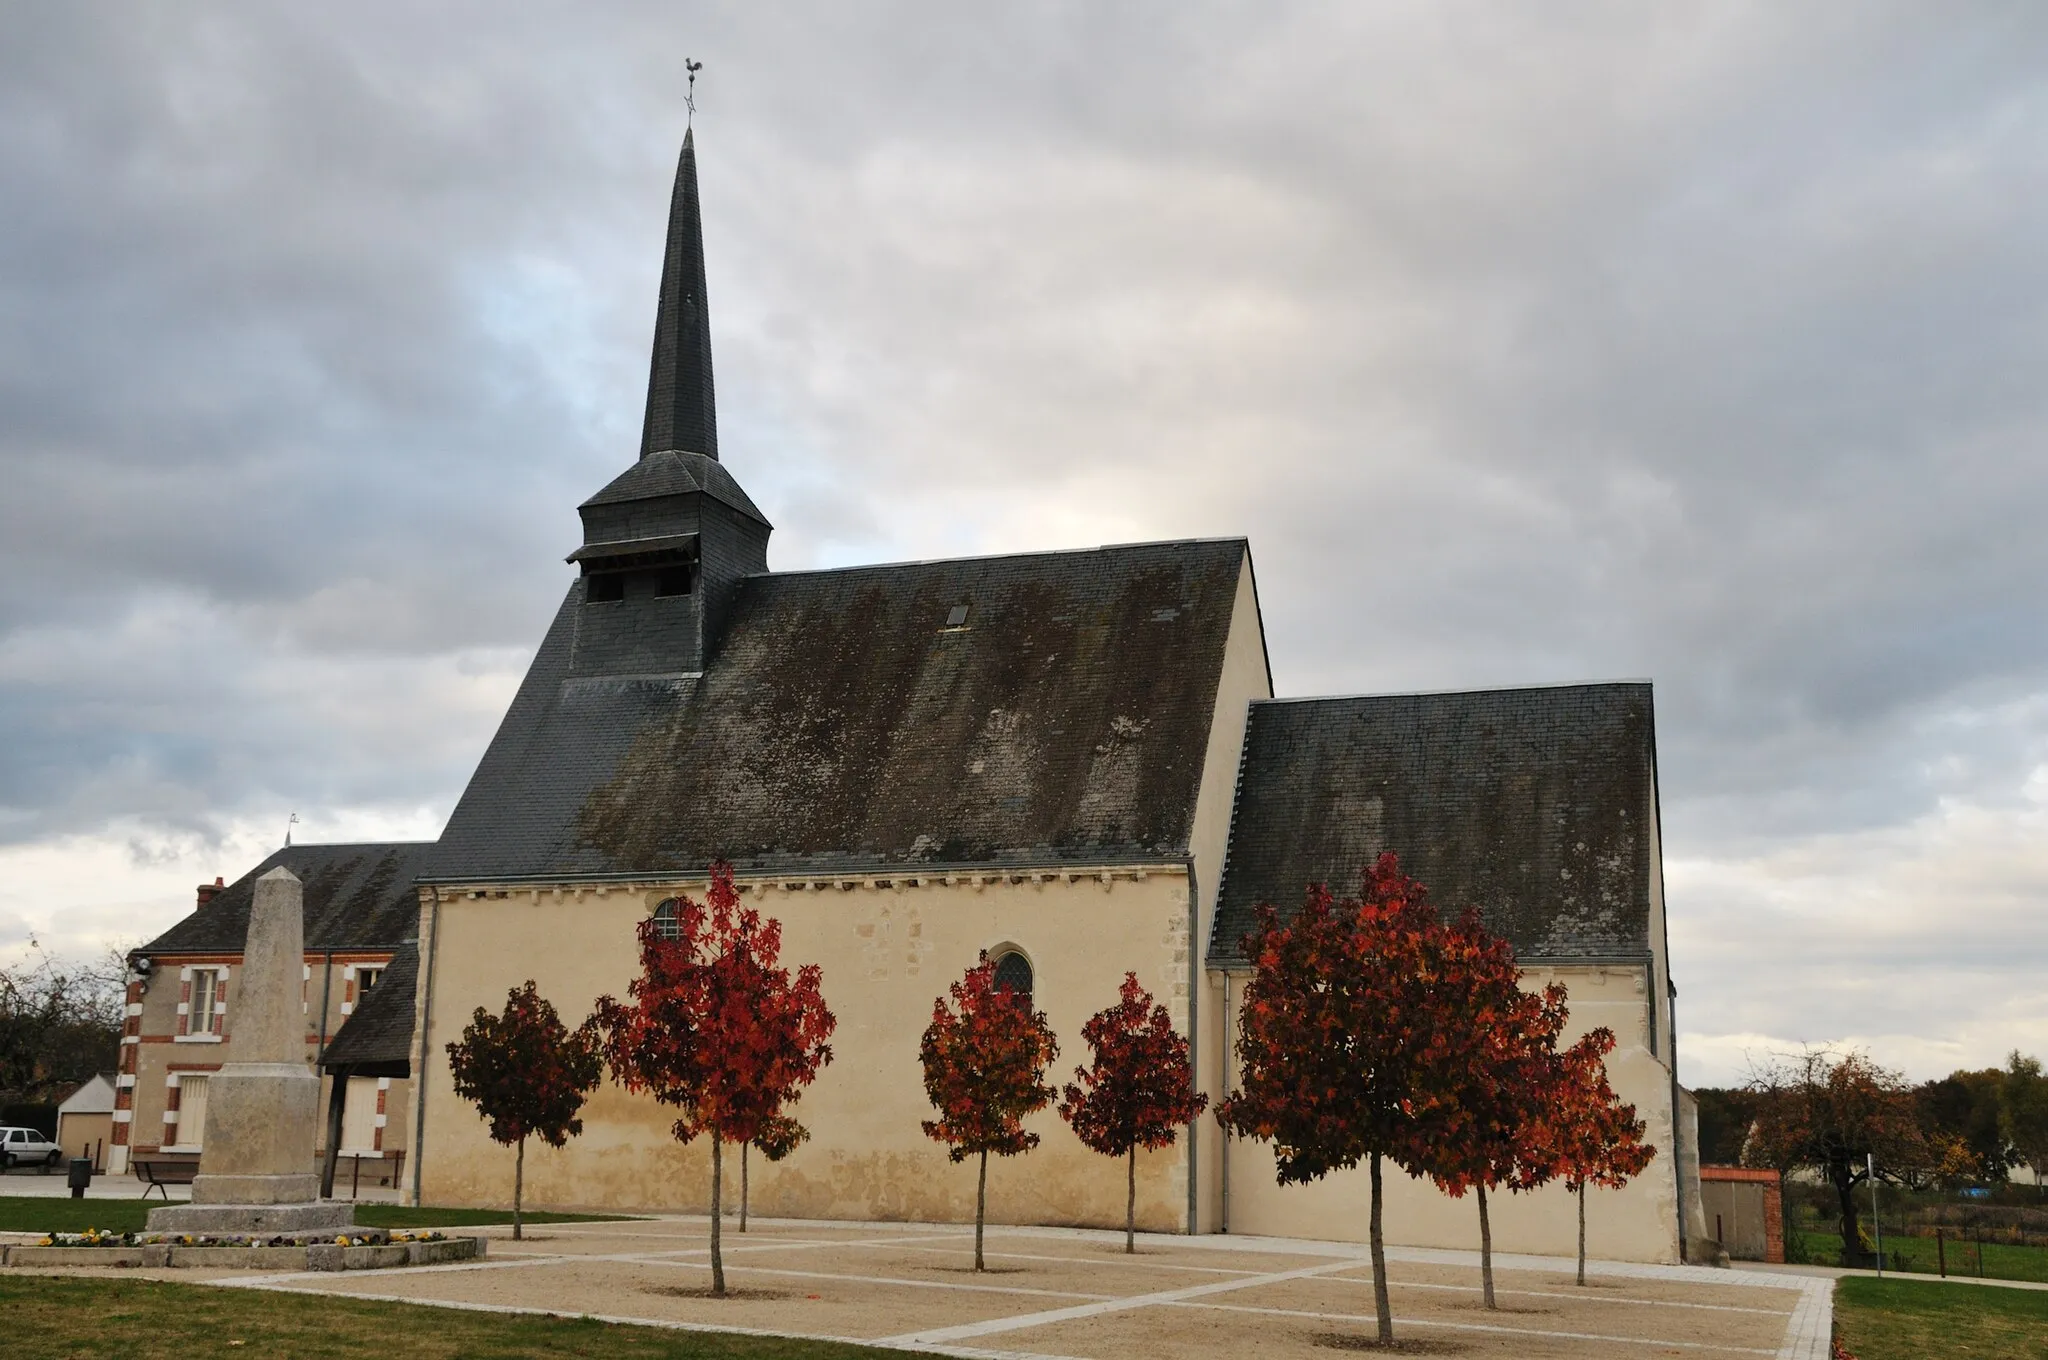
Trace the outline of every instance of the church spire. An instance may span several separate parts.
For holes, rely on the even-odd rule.
[[[672,197],[658,307],[640,457],[674,449],[717,457],[715,403],[701,224],[692,130],[685,133]]]

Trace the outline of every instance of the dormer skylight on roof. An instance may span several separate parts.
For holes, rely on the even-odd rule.
[[[944,627],[948,630],[961,629],[966,627],[970,611],[970,605],[960,604],[952,607],[948,613]]]

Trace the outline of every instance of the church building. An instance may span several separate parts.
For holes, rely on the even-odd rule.
[[[295,848],[268,860],[143,951],[122,1091],[138,1146],[174,1085],[175,1026],[193,1023],[176,979],[204,972],[232,1039],[233,965],[250,882],[274,864],[386,863],[309,891],[308,986],[333,996],[326,950],[378,976],[346,1017],[309,1005],[309,1049],[343,1100],[330,1126],[361,1131],[374,1100],[378,1148],[402,1153],[405,1191],[431,1205],[507,1202],[512,1159],[451,1087],[445,1045],[529,978],[573,1025],[601,994],[623,995],[637,968],[636,928],[678,894],[702,898],[711,862],[730,861],[745,903],[783,922],[785,963],[818,962],[837,1023],[833,1062],[795,1108],[812,1141],[750,1174],[754,1213],[821,1218],[956,1221],[973,1216],[975,1175],[927,1138],[918,1044],[936,997],[984,952],[1046,1012],[1063,1048],[1052,1081],[1088,1058],[1080,1029],[1130,971],[1172,1010],[1212,1099],[1230,1089],[1234,1014],[1249,970],[1239,944],[1259,903],[1296,904],[1312,880],[1352,892],[1373,856],[1390,848],[1448,911],[1470,904],[1514,944],[1532,985],[1566,983],[1575,1034],[1605,1024],[1619,1036],[1609,1073],[1659,1153],[1627,1189],[1592,1193],[1589,1249],[1604,1258],[1675,1261],[1700,1224],[1688,1099],[1676,1084],[1651,688],[1644,682],[1318,700],[1275,698],[1249,542],[1220,538],[806,571],[771,570],[769,521],[720,457],[694,143],[686,136],[674,185],[639,457],[583,504],[563,599],[523,683],[439,839],[433,846]],[[1366,1224],[1364,1172],[1281,1188],[1264,1145],[1227,1139],[1207,1114],[1174,1149],[1138,1156],[1138,1223],[1150,1231],[1361,1239]],[[607,1081],[586,1106],[584,1133],[562,1150],[528,1149],[526,1196],[532,1206],[703,1211],[709,1201],[709,1148],[676,1144],[664,1109]],[[1123,1165],[1085,1149],[1050,1107],[1032,1119],[1042,1145],[989,1168],[989,1213],[996,1222],[1117,1226],[1124,1215]],[[1394,1175],[1385,1219],[1390,1242],[1468,1248],[1477,1238],[1473,1206]],[[1576,1217],[1562,1188],[1496,1200],[1495,1244],[1508,1251],[1571,1252]],[[323,935],[313,901],[338,913]]]

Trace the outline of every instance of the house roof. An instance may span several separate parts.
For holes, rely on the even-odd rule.
[[[751,576],[742,580],[716,654],[700,676],[570,676],[579,595],[573,588],[441,839],[434,875],[453,881],[699,870],[718,857],[755,872],[848,872],[908,865],[1002,865],[1160,860],[1185,855],[1245,544],[1235,538]],[[946,626],[956,606],[969,608],[963,626]]]
[[[1382,851],[1392,850],[1447,914],[1470,905],[1525,958],[1637,958],[1650,954],[1650,897],[1655,874],[1656,779],[1652,693],[1648,683],[1615,683],[1470,692],[1255,702],[1251,709],[1229,846],[1208,954],[1212,966],[1242,965],[1241,942],[1262,902],[1290,911],[1313,881],[1355,894],[1363,869]]]
[[[415,995],[418,969],[417,940],[411,939],[400,942],[382,978],[367,992],[330,1040],[319,1062],[323,1068],[346,1066],[364,1075],[409,1076],[414,1028]]]
[[[111,1074],[100,1073],[81,1084],[57,1105],[59,1114],[97,1114],[110,1113],[116,1108],[116,1088]]]
[[[304,938],[307,949],[389,948],[416,933],[418,912],[414,881],[425,873],[433,842],[296,845],[279,850],[220,891],[211,901],[135,952],[146,954],[241,952],[245,944],[255,880],[279,865],[290,870],[304,885]]]

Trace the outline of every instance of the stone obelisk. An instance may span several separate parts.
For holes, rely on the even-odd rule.
[[[280,865],[256,881],[229,1040],[233,1057],[209,1078],[201,1164],[190,1203],[152,1210],[148,1226],[155,1231],[267,1234],[322,1233],[354,1222],[351,1203],[319,1200],[313,1164],[320,1082],[307,1064],[304,1000],[303,889],[299,879]]]

